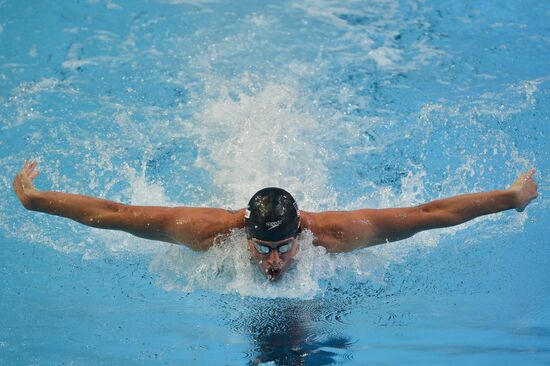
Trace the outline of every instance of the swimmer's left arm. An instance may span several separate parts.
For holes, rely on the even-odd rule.
[[[412,236],[420,231],[457,225],[477,217],[510,209],[521,211],[534,199],[538,196],[537,186],[532,177],[536,169],[531,169],[528,173],[521,175],[508,189],[462,195],[434,201],[414,207],[378,209],[367,209],[352,211],[339,211],[315,213],[302,212],[302,219],[303,227],[311,230],[315,236],[314,244],[326,247],[329,252],[346,252],[356,249],[404,239]]]

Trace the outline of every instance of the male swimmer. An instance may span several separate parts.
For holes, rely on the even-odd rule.
[[[298,209],[298,205],[289,193],[279,188],[266,188],[259,191],[250,199],[247,208],[234,211],[216,208],[133,206],[88,196],[57,192],[37,191],[32,181],[38,176],[37,162],[26,162],[14,180],[14,191],[25,208],[68,218],[91,227],[124,231],[139,237],[185,245],[194,250],[205,251],[216,243],[223,243],[222,239],[230,234],[233,229],[246,228],[248,247],[252,257],[269,280],[279,280],[292,261],[298,249],[299,243],[297,237],[302,230],[310,230],[314,237],[313,244],[333,253],[344,252],[408,238],[420,231],[457,225],[480,216],[511,209],[523,211],[530,202],[538,196],[537,185],[533,179],[534,168],[519,177],[508,189],[461,195],[437,200],[414,207],[375,209],[363,209],[352,211],[307,212]]]

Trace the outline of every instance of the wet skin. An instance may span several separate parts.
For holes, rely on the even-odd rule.
[[[263,241],[256,239],[249,239],[248,244],[249,250],[254,260],[257,264],[264,275],[271,281],[277,281],[281,278],[283,273],[290,265],[297,251],[298,241],[294,238],[289,238],[279,241]],[[265,246],[270,247],[271,251],[267,254],[263,254],[258,251],[254,245],[254,241],[258,244]],[[285,253],[280,253],[278,248],[292,240],[293,242],[291,249]]]

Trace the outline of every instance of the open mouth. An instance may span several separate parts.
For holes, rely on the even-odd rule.
[[[276,268],[270,268],[266,271],[268,279],[273,280],[277,280],[279,277],[281,273],[281,270]]]

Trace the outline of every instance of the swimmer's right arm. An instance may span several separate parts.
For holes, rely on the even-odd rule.
[[[214,208],[135,206],[127,205],[108,200],[81,195],[58,192],[37,191],[32,181],[38,176],[39,172],[35,169],[38,163],[26,161],[23,167],[14,180],[14,190],[24,207],[31,210],[69,218],[85,225],[98,228],[124,231],[139,237],[185,245],[194,250],[207,250],[219,238],[230,234],[231,230],[244,227],[244,209],[237,211],[231,211]]]

